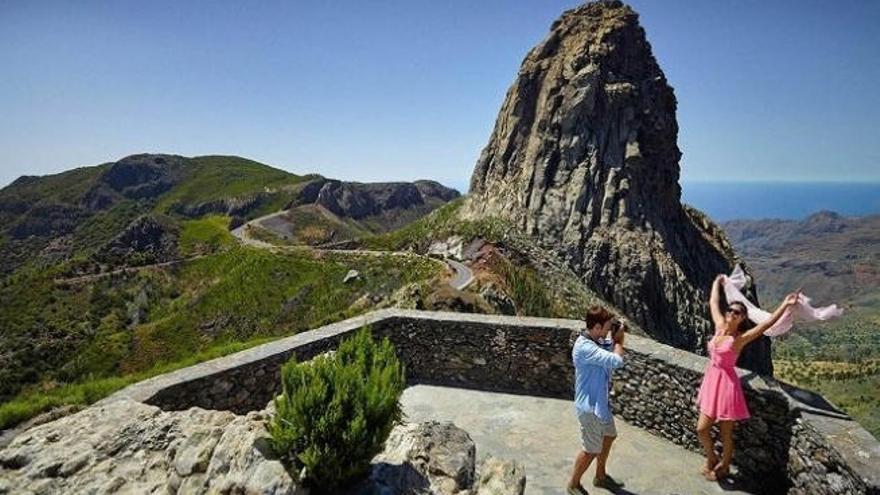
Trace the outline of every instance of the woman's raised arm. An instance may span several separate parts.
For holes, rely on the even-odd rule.
[[[724,275],[718,275],[713,282],[710,295],[709,303],[711,315],[715,328],[716,329],[720,327],[724,324],[724,318],[720,304],[720,290],[723,283]]]
[[[788,295],[774,312],[768,320],[745,332],[739,338],[740,343],[739,348],[740,350],[747,344],[763,335],[763,333],[774,325],[790,307],[798,303],[800,296],[800,289],[796,292]]]

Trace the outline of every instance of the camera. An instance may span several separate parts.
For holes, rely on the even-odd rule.
[[[611,328],[611,332],[612,336],[616,336],[619,332],[625,328],[625,324],[621,321],[616,319],[612,322]]]

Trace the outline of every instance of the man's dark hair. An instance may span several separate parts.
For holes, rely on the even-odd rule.
[[[588,330],[597,324],[603,325],[608,321],[614,318],[614,315],[602,306],[592,306],[587,312],[585,317],[586,327]]]

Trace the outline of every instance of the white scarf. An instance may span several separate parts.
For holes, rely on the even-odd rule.
[[[815,308],[810,305],[810,298],[801,293],[797,304],[787,309],[776,323],[763,333],[768,336],[777,336],[782,335],[789,331],[794,323],[795,318],[805,321],[827,320],[842,315],[843,310],[835,304],[819,308]],[[746,286],[747,278],[739,263],[737,264],[730,276],[725,276],[724,290],[728,304],[735,302],[740,302],[746,307],[749,319],[757,324],[761,324],[771,318],[771,313],[763,310],[752,303],[742,294],[741,289]]]

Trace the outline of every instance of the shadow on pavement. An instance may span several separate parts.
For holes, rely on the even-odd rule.
[[[811,413],[844,419],[851,419],[846,413],[840,410],[818,393],[789,384],[781,381],[777,381],[778,385],[793,399],[797,402],[809,408]]]

